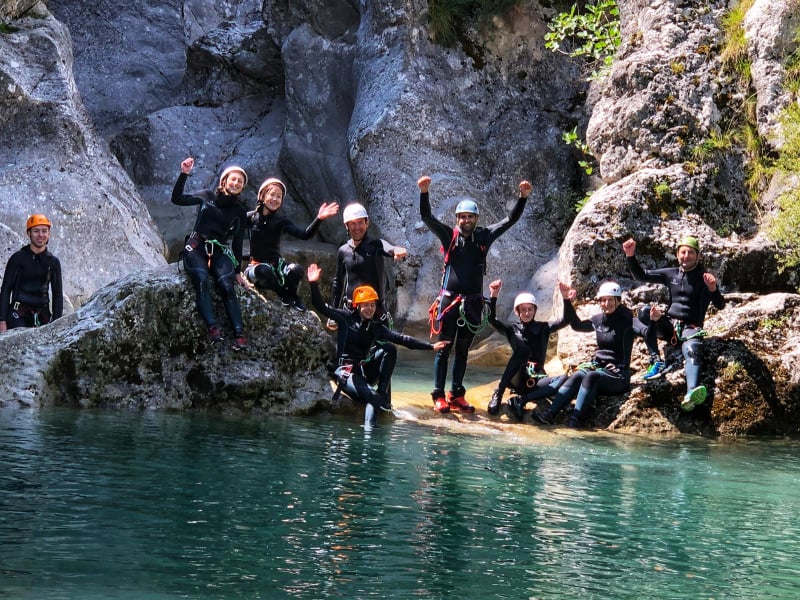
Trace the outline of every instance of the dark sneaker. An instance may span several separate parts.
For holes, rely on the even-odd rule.
[[[509,403],[513,414],[516,419],[521,422],[524,417],[524,404],[520,396],[514,395],[509,398]]]
[[[553,417],[548,410],[535,410],[532,414],[532,418],[533,420],[545,425],[553,425]]]
[[[220,342],[224,340],[224,336],[219,328],[215,326],[208,326],[208,337],[210,342],[215,343]]]
[[[575,429],[575,428],[579,428],[580,424],[580,415],[575,411],[573,411],[569,418],[567,422],[567,427]]]
[[[685,395],[684,399],[681,403],[681,408],[685,411],[692,411],[695,407],[704,403],[707,396],[707,389],[703,386],[698,386]]]
[[[457,396],[452,392],[452,391],[448,393],[448,398],[447,402],[451,410],[458,410],[467,413],[474,413],[475,408],[467,402],[462,394]]]
[[[433,399],[434,405],[434,411],[441,413],[446,413],[450,412],[450,407],[448,403],[444,397],[438,397]]]
[[[307,308],[300,300],[296,298],[292,303],[292,307],[298,311],[302,312],[306,312]]]
[[[244,335],[237,335],[233,341],[232,346],[233,350],[238,351],[248,348],[248,342]]]
[[[487,408],[487,412],[491,415],[496,415],[499,413],[502,401],[502,396],[501,392],[497,389],[495,389],[489,402]]]
[[[281,304],[285,307],[291,307],[293,304],[293,300],[289,298],[285,297],[280,297]]]

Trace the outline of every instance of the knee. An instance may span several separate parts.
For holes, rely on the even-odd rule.
[[[698,340],[691,340],[688,342],[684,343],[683,350],[684,355],[687,361],[691,362],[693,364],[700,364],[702,356],[702,343]]]

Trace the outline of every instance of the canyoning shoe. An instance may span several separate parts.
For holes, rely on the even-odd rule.
[[[248,342],[245,336],[240,334],[233,339],[232,346],[233,350],[238,351],[248,348]]]
[[[298,299],[300,298],[295,298],[293,302],[292,303],[292,307],[296,310],[301,312],[305,312],[307,311],[307,307]]]
[[[224,337],[221,331],[218,327],[214,326],[209,326],[207,332],[209,341],[213,343],[217,343],[223,341]]]
[[[660,360],[656,360],[655,362],[651,363],[648,369],[643,376],[643,380],[647,381],[659,378],[667,371],[667,366],[665,362]]]
[[[501,392],[497,389],[495,389],[488,404],[487,408],[487,412],[491,415],[496,415],[499,413],[502,401],[502,396]]]
[[[455,410],[467,413],[473,413],[476,409],[467,402],[463,394],[456,395],[451,390],[448,394],[447,402],[451,410]]]
[[[575,429],[580,427],[580,413],[577,411],[573,411],[570,415],[567,423],[567,427],[570,428]]]
[[[533,420],[545,425],[553,425],[553,417],[548,410],[534,410],[532,414],[532,418]]]
[[[519,395],[514,395],[509,398],[509,402],[512,412],[514,416],[518,421],[522,421],[524,417],[524,403]]]
[[[446,413],[450,412],[450,407],[448,403],[444,397],[437,397],[433,399],[434,405],[434,411],[441,413]]]
[[[704,403],[707,396],[707,390],[705,386],[698,386],[685,395],[681,405],[682,410],[687,411],[692,411],[695,407]]]

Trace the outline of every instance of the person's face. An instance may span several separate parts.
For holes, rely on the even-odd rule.
[[[529,323],[534,319],[536,312],[536,306],[532,304],[528,303],[525,303],[518,305],[516,311],[518,315],[521,322],[525,323]]]
[[[244,174],[238,171],[233,171],[227,175],[224,182],[223,188],[228,195],[238,195],[244,190],[245,180]]]
[[[368,227],[368,218],[360,218],[349,221],[346,225],[347,230],[351,239],[355,242],[360,242],[365,237]]]
[[[470,213],[458,213],[456,216],[456,223],[463,235],[470,235],[474,231],[477,221],[477,215]]]
[[[281,207],[283,199],[282,189],[276,184],[272,184],[263,189],[260,199],[263,203],[265,208],[270,212],[275,212]]]
[[[375,315],[376,309],[376,302],[372,301],[370,302],[365,302],[358,305],[358,309],[362,319],[371,319]]]
[[[699,256],[696,250],[688,246],[680,246],[677,251],[677,259],[680,266],[684,271],[688,271],[697,266]]]
[[[620,299],[614,296],[602,296],[599,300],[600,307],[603,313],[608,314],[612,314],[616,310],[620,303]]]
[[[41,249],[47,246],[50,236],[50,228],[44,225],[32,227],[28,232],[28,235],[32,246],[37,249]]]

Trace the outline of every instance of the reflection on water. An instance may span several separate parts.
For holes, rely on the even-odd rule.
[[[517,447],[504,436],[476,438],[395,421],[366,433],[350,419],[232,419],[210,416],[0,409],[0,598],[454,598],[796,598],[798,586],[800,515],[798,442],[781,440],[732,442],[564,436],[556,445]]]

